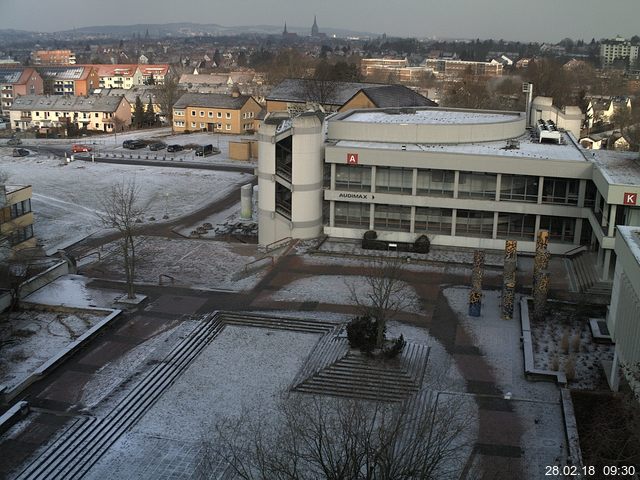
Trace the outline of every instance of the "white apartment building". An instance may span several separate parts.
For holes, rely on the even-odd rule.
[[[517,239],[519,251],[534,252],[537,230],[550,230],[550,252],[560,255],[582,244],[598,251],[598,264],[603,280],[610,278],[611,266],[615,264],[614,241],[616,225],[640,225],[640,168],[631,157],[610,152],[586,152],[570,133],[557,129],[553,120],[540,118],[533,128],[528,128],[524,113],[419,107],[394,109],[356,110],[334,114],[326,119],[322,129],[320,120],[311,113],[289,120],[272,114],[266,118],[259,135],[259,242],[264,245],[285,237],[308,238],[324,233],[332,237],[359,239],[369,230],[375,230],[380,241],[410,243],[427,234],[432,244],[502,250],[506,239]]]
[[[635,45],[620,36],[614,39],[602,41],[600,45],[600,55],[603,67],[610,65],[617,59],[623,59],[628,60],[629,64],[632,64],[638,60],[640,45]]]

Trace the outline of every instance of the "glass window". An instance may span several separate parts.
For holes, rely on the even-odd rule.
[[[488,173],[478,172],[460,172],[459,177],[459,181],[458,194],[459,198],[493,199],[495,199],[495,195],[497,175]]]
[[[488,238],[492,238],[494,213],[493,212],[479,211],[458,209],[456,217],[456,236],[470,236]]]
[[[534,240],[535,226],[535,215],[528,215],[512,213],[500,213],[498,217],[497,237],[503,239],[511,239]]]
[[[208,117],[211,118],[213,118],[213,112],[211,111],[208,112]]]
[[[413,170],[409,169],[393,167],[377,167],[376,172],[376,192],[390,192],[406,194],[412,194],[412,184]]]
[[[539,177],[531,176],[511,175],[503,174],[501,178],[501,187],[500,200],[504,201],[537,202],[539,179]]]
[[[544,178],[542,203],[553,204],[576,205],[578,204],[578,198],[579,180],[574,179],[554,178]]]
[[[402,231],[409,232],[410,228],[411,208],[403,206],[378,204],[379,205],[375,205],[374,218],[374,227],[377,229]]]
[[[417,195],[424,195],[444,197],[453,197],[455,173],[451,170],[433,170],[419,169],[417,179]]]
[[[415,232],[418,233],[422,232],[429,233],[447,235],[451,235],[452,215],[452,209],[440,208],[432,208],[416,207],[415,220]]]
[[[231,130],[231,126],[230,124],[226,124],[225,127],[225,129],[228,130],[226,131]]]
[[[231,118],[231,114],[230,112],[226,112],[226,119],[230,119]]]
[[[547,216],[541,216],[540,221],[540,229],[544,229],[549,231],[550,241],[565,243],[573,243],[576,219],[574,218]]]
[[[194,110],[192,110],[191,113],[192,116],[196,116],[196,111]]]
[[[217,112],[217,118],[222,118],[222,112]]]
[[[346,165],[336,164],[336,172],[335,185],[336,189],[348,190],[371,191],[371,167],[367,166],[353,165]]]
[[[348,226],[368,229],[369,223],[369,216],[370,208],[369,204],[365,203],[335,202],[334,225],[339,226]]]
[[[200,117],[204,117],[205,116],[205,112],[204,111],[200,111],[200,113],[199,111]]]

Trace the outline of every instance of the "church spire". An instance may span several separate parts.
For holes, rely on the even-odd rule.
[[[317,36],[319,32],[319,28],[318,28],[316,15],[314,15],[314,22],[311,31],[311,35],[313,36]]]
[[[286,35],[287,33],[287,25],[285,20],[284,26],[283,35]]]

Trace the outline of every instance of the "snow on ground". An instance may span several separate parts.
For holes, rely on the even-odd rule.
[[[122,296],[122,292],[118,292],[99,289],[92,289],[86,285],[92,279],[79,275],[64,275],[34,292],[25,298],[24,301],[29,302],[48,305],[57,305],[83,307],[104,307],[111,308],[117,298]]]
[[[536,479],[543,475],[545,465],[558,464],[558,458],[564,458],[566,451],[563,414],[559,401],[559,391],[557,386],[550,382],[528,382],[524,376],[523,354],[520,343],[521,330],[518,309],[514,309],[514,319],[507,321],[500,319],[500,294],[495,291],[483,291],[481,317],[477,318],[468,316],[469,288],[452,287],[444,290],[444,294],[463,325],[473,337],[473,345],[477,346],[493,369],[498,385],[504,392],[512,392],[512,404],[524,429],[521,443],[524,447],[524,465],[528,474],[525,478]]]
[[[269,297],[275,301],[297,301],[301,302],[316,301],[322,303],[349,305],[354,305],[352,289],[357,298],[365,299],[371,290],[366,277],[355,276],[323,275],[315,277],[304,278],[288,284]],[[402,281],[398,288],[402,288],[403,304],[407,306],[406,311],[412,313],[420,313],[420,302],[414,289]]]
[[[280,396],[290,384],[309,353],[320,338],[320,334],[314,334],[238,326],[226,326],[212,344],[201,353],[181,376],[145,415],[131,431],[152,435],[168,436],[181,440],[192,440],[196,433],[226,417],[238,417],[245,413],[258,418],[273,412]]]
[[[0,384],[14,386],[72,342],[99,321],[103,316],[83,313],[65,313],[24,310],[22,311],[2,314],[0,321]]]
[[[264,269],[248,276],[237,277],[243,270],[245,265],[259,258],[257,245],[229,243],[209,240],[189,239],[173,239],[158,237],[140,237],[137,249],[136,281],[158,285],[160,275],[168,275],[174,278],[176,285],[205,289],[217,289],[238,291],[252,288],[262,277]],[[93,269],[101,276],[114,277],[124,279],[124,272],[117,252],[116,241],[104,246],[104,251],[110,252],[88,268],[87,273],[91,274]]]
[[[106,194],[112,185],[128,180],[135,180],[139,193],[140,204],[145,210],[144,221],[149,223],[151,216],[160,222],[165,214],[171,219],[188,213],[222,197],[235,188],[250,181],[251,175],[239,173],[204,170],[93,163],[76,161],[67,165],[41,155],[37,155],[16,159],[0,152],[0,170],[9,175],[9,184],[29,184],[33,186],[32,208],[35,216],[34,233],[44,244],[46,250],[54,250],[65,246],[103,228],[97,214],[101,209],[100,197]]]
[[[83,388],[81,402],[87,409],[95,406],[116,389],[120,385],[139,371],[148,371],[157,363],[161,361],[175,345],[179,341],[199,324],[194,320],[185,320],[160,332],[143,342],[112,362],[105,365],[92,375],[92,379]],[[108,407],[94,412],[100,416],[100,410],[105,414],[109,411]],[[118,392],[121,396],[126,393],[127,387]],[[128,324],[120,328],[125,335]]]

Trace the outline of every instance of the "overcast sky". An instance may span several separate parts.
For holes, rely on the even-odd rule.
[[[356,0],[325,0],[314,2],[305,0],[75,0],[0,0],[0,28],[10,28],[49,32],[85,26],[119,24],[185,22],[214,23],[227,26],[244,25],[282,25],[284,21],[293,26],[310,27],[316,13],[321,32],[324,27],[342,28],[401,36],[475,38],[487,38],[529,41],[558,41],[566,37],[586,39],[612,37],[618,34],[628,37],[640,33],[640,0]]]

